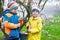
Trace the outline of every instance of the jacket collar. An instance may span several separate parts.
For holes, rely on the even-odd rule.
[[[32,17],[33,20],[37,20],[38,18],[39,17],[34,18]]]

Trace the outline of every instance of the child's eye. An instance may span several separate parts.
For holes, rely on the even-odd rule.
[[[16,8],[15,10],[17,10]]]

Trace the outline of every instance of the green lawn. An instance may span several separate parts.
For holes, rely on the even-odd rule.
[[[0,38],[4,38],[4,36],[3,32],[0,32]]]
[[[45,30],[44,32],[42,32],[42,35],[41,35],[42,37],[41,40],[60,40],[60,23],[51,23],[51,22],[46,22],[45,26],[43,26],[42,30]],[[26,32],[27,29],[26,28],[25,25],[21,31],[21,32],[23,31],[23,32]],[[0,38],[3,38],[4,36],[2,32],[0,32]],[[57,20],[56,17],[54,17],[54,20]],[[46,32],[46,31],[48,31]],[[48,33],[47,33],[48,32]]]
[[[43,30],[49,31],[48,32],[48,34],[52,35],[49,37],[49,35],[45,34],[47,33],[42,32],[42,38],[40,39],[45,40],[60,40],[60,23],[47,23],[45,24],[47,25],[43,26]],[[3,38],[4,36],[2,32],[0,32],[0,38]],[[24,27],[22,30],[24,33],[26,31],[25,26]],[[25,30],[25,31],[24,32],[24,30]]]
[[[60,40],[60,23],[46,23],[46,24],[43,28],[44,31],[45,29],[48,33],[49,34],[42,32],[42,40]]]
[[[45,40],[60,40],[60,22],[58,22],[58,19],[60,19],[60,14],[55,14],[53,20],[55,21],[53,23],[48,21],[47,23],[46,21],[46,25],[42,27],[44,28],[41,30],[44,30],[48,32],[48,34],[43,32],[42,33],[42,38],[40,39]]]

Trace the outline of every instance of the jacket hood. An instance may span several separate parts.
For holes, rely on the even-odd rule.
[[[17,13],[13,13],[8,9],[7,9],[2,12],[2,16],[3,16],[8,13],[10,13],[14,15],[18,14]]]

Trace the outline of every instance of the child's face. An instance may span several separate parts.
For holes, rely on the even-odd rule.
[[[14,13],[17,13],[17,9],[14,9],[10,12]]]
[[[32,15],[33,17],[37,17],[38,16],[38,12],[34,11],[33,13],[32,11]]]

